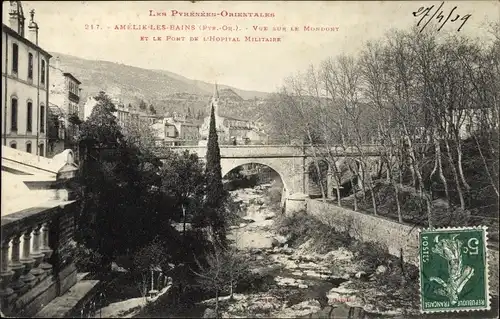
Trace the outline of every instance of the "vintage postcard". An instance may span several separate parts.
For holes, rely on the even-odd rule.
[[[2,164],[0,301],[2,317],[33,317],[286,318],[499,318],[499,206],[500,1],[4,1],[2,21]]]

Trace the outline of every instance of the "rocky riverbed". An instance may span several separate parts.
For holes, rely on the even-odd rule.
[[[223,296],[219,300],[224,318],[259,317],[364,318],[377,317],[402,317],[402,310],[390,306],[386,309],[372,305],[365,300],[366,291],[361,295],[357,282],[363,282],[375,281],[375,276],[383,276],[387,269],[381,265],[373,274],[367,274],[362,271],[360,265],[353,261],[353,253],[343,247],[323,254],[316,253],[312,239],[295,248],[289,247],[288,238],[277,234],[275,219],[279,212],[273,210],[263,195],[266,188],[272,185],[262,185],[255,188],[237,190],[232,192],[243,209],[243,221],[240,225],[232,227],[229,237],[237,248],[243,251],[249,256],[252,272],[261,277],[268,278],[268,287],[267,292],[235,294],[233,300]],[[215,298],[201,302],[211,309],[215,303]],[[372,296],[384,295],[385,291],[373,289]]]

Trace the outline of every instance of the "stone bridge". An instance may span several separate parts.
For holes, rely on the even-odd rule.
[[[294,194],[309,194],[310,174],[312,170],[316,171],[315,159],[321,158],[327,168],[325,173],[326,183],[326,196],[329,197],[333,195],[336,184],[330,163],[335,160],[336,166],[341,174],[341,184],[348,182],[351,176],[346,164],[350,160],[355,160],[364,156],[371,174],[377,173],[380,166],[380,157],[384,150],[380,145],[364,145],[360,147],[351,146],[344,148],[340,146],[333,146],[327,147],[323,145],[307,146],[279,145],[220,145],[222,175],[224,176],[232,170],[240,166],[248,164],[261,164],[269,167],[279,174],[284,185],[284,195],[287,199]],[[197,154],[200,158],[205,159],[206,151],[206,146],[172,146],[167,149],[180,153],[186,151]],[[161,158],[167,148],[158,148],[155,153]]]

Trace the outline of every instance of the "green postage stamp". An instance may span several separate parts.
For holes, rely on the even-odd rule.
[[[461,311],[490,310],[490,302],[488,280],[487,236],[486,227],[463,227],[459,228],[442,228],[421,230],[419,234],[420,266],[421,313],[427,313]]]

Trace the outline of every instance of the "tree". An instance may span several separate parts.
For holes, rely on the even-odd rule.
[[[216,241],[213,245],[212,252],[208,253],[206,259],[206,263],[203,264],[197,260],[198,271],[192,270],[194,274],[198,277],[198,282],[204,287],[215,294],[215,312],[218,319],[219,317],[219,298],[221,293],[228,291],[230,294],[230,298],[233,299],[234,288],[241,279],[248,275],[248,263],[245,257],[234,248],[232,247],[225,247]]]
[[[228,193],[224,190],[223,185],[221,172],[220,153],[214,113],[214,107],[212,104],[206,158],[206,170],[205,174],[206,182],[206,194],[205,207],[207,211],[208,222],[210,226],[215,239],[225,245],[226,227],[226,223],[224,216],[225,203],[228,197]]]
[[[88,120],[82,124],[79,137],[79,143],[85,147],[87,155],[81,166],[81,172],[80,177],[82,206],[78,220],[79,225],[77,238],[78,242],[102,255],[102,270],[106,272],[113,258],[119,254],[135,250],[150,242],[157,233],[168,231],[168,224],[169,215],[159,213],[162,209],[162,197],[159,191],[159,177],[157,173],[160,164],[153,156],[126,142],[114,115],[115,107],[107,95],[102,91],[96,98],[98,102]]]
[[[199,223],[200,219],[203,215],[202,208],[204,193],[204,182],[203,165],[196,154],[186,151],[181,155],[171,152],[166,156],[165,163],[160,172],[161,178],[161,191],[168,196],[173,207],[181,218],[183,225],[183,237],[185,240],[186,232],[186,223],[189,221],[195,224]]]
[[[156,135],[151,125],[145,120],[140,118],[138,119],[132,119],[126,123],[123,128],[124,141],[131,145],[138,147],[142,152],[149,152],[156,147],[155,143]]]
[[[141,248],[134,254],[133,261],[132,272],[135,278],[139,290],[142,296],[146,297],[151,282],[154,282],[154,278],[151,278],[153,271],[151,270],[160,270],[164,274],[171,269],[170,265],[171,257],[166,249],[167,245],[157,237],[152,242]]]
[[[82,124],[79,136],[79,141],[85,145],[90,147],[94,146],[107,147],[113,147],[123,140],[123,135],[120,126],[118,125],[116,117],[113,113],[116,112],[116,107],[113,103],[110,98],[105,92],[101,91],[95,98],[97,103],[88,119]]]
[[[141,99],[140,103],[139,104],[139,108],[144,111],[145,109],[146,111],[147,106],[144,100]]]
[[[47,113],[48,133],[47,131],[48,142],[50,146],[51,150],[52,149],[54,144],[60,139],[59,133],[60,125],[59,116],[53,112],[51,108],[48,108]]]
[[[155,107],[151,104],[150,103],[149,110],[151,114],[156,115],[157,113]]]

